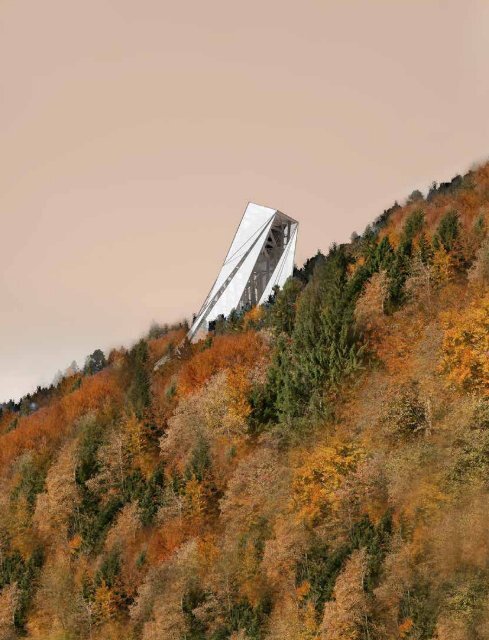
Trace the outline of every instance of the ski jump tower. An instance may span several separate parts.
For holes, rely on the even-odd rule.
[[[249,202],[217,278],[195,319],[187,336],[190,341],[196,341],[201,333],[207,330],[210,322],[222,315],[227,317],[233,309],[240,311],[255,305],[265,303],[277,284],[281,288],[293,272],[295,251],[299,222],[276,210]]]

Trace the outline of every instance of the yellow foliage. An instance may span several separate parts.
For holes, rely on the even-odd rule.
[[[227,375],[227,387],[229,398],[229,410],[232,415],[238,419],[244,419],[251,413],[251,408],[248,399],[249,392],[251,388],[250,378],[248,369],[242,366],[239,366],[234,369],[229,371]]]
[[[20,595],[17,583],[13,583],[3,587],[0,591],[0,638],[14,638],[15,611],[19,602],[19,595]]]
[[[41,392],[35,412],[24,401],[19,412],[4,407],[0,420],[0,560],[13,580],[0,590],[0,639],[14,637],[19,612],[26,615],[25,630],[32,640],[65,640],[78,636],[95,640],[131,638],[177,640],[192,635],[195,620],[210,638],[225,632],[236,640],[258,635],[269,640],[351,640],[431,637],[446,640],[489,638],[489,535],[489,504],[486,463],[489,387],[489,247],[484,228],[473,223],[489,206],[489,165],[466,180],[469,188],[442,192],[393,210],[376,240],[387,236],[394,248],[399,246],[404,220],[420,205],[426,215],[422,246],[417,235],[404,287],[409,303],[397,311],[383,313],[390,280],[383,270],[372,275],[357,299],[354,319],[373,357],[364,359],[365,371],[348,379],[335,394],[327,394],[329,440],[314,411],[291,421],[249,429],[251,390],[256,388],[259,401],[275,402],[271,391],[279,379],[268,376],[269,351],[276,348],[288,350],[295,337],[281,342],[258,331],[264,310],[256,306],[243,317],[244,329],[184,348],[156,373],[150,366],[184,337],[184,328],[148,343],[149,354],[145,369],[152,394],[143,420],[133,413],[128,392],[138,371],[125,350],[113,351],[106,369],[94,375],[69,375],[57,388]],[[453,208],[460,212],[460,235],[450,253],[438,247],[431,262],[420,259],[442,216]],[[349,277],[370,266],[366,242],[347,248]],[[440,370],[455,384],[478,398],[447,391]],[[462,273],[480,245],[477,260],[466,282]],[[160,435],[161,461],[153,440]],[[410,396],[411,378],[420,392]]]
[[[319,446],[310,453],[303,465],[296,470],[292,484],[292,502],[300,520],[312,525],[316,524],[328,513],[334,513],[339,505],[340,499],[338,492],[347,474],[354,470],[359,462],[363,457],[363,453],[352,446],[343,444],[328,446]]]
[[[363,587],[367,564],[367,557],[365,549],[353,551],[342,572],[337,578],[333,592],[334,600],[328,601],[325,605],[322,626],[322,640],[359,640],[368,636],[368,601]]]
[[[125,432],[127,441],[127,446],[130,452],[136,458],[142,454],[144,448],[143,425],[132,411],[127,417],[124,423],[123,428]]]
[[[443,320],[445,330],[442,349],[443,353],[440,367],[441,371],[447,374],[449,380],[465,390],[472,391],[479,391],[489,395],[489,294],[481,300],[476,302],[462,313],[446,313]]]
[[[320,633],[316,611],[314,605],[310,600],[305,603],[298,602],[296,598],[292,594],[288,593],[278,604],[270,616],[269,631],[266,637],[269,640],[320,640]]]
[[[253,539],[248,539],[241,552],[239,577],[240,587],[240,592],[253,606],[257,606],[263,596],[264,588],[263,590],[264,582],[263,576],[259,570],[259,559]]]
[[[205,509],[205,497],[202,485],[194,476],[185,484],[185,501],[187,510],[190,515],[200,517],[203,513]]]
[[[263,307],[259,306],[255,306],[250,310],[246,313],[243,319],[243,325],[245,330],[252,328],[257,325],[263,316],[264,312]]]
[[[199,556],[199,570],[203,576],[207,575],[212,569],[220,553],[215,536],[208,534],[202,534],[197,541],[197,545]]]
[[[442,285],[451,281],[455,271],[455,266],[453,258],[451,254],[444,249],[443,245],[434,252],[432,268],[434,282],[439,285]]]
[[[117,612],[118,598],[114,592],[109,588],[104,580],[103,580],[100,586],[96,589],[95,596],[95,609],[97,618],[102,621],[107,621],[113,619]]]
[[[304,629],[301,635],[301,640],[320,640],[317,618],[317,614],[313,602],[308,601],[303,608],[302,613],[302,621]]]
[[[388,295],[388,279],[386,271],[384,270],[371,276],[357,302],[355,310],[355,318],[358,324],[365,330],[379,334],[380,325],[384,315],[384,308]]]

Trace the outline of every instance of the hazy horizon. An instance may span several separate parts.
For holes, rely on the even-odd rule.
[[[414,1],[282,2],[235,4],[220,2],[179,6],[153,1],[84,2],[4,0],[0,4],[0,53],[1,77],[0,124],[1,163],[0,218],[3,239],[0,254],[0,402],[19,397],[51,381],[56,373],[95,350],[131,344],[154,322],[171,323],[196,312],[212,284],[248,200],[279,209],[300,221],[297,263],[362,229],[385,209],[417,188],[426,191],[432,181],[448,180],[486,158],[489,151],[489,88],[487,77],[489,6],[484,1],[456,2]]]

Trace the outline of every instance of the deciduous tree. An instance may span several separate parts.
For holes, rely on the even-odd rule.
[[[333,594],[333,601],[326,603],[322,623],[322,640],[359,640],[369,636],[369,622],[368,617],[369,611],[368,600],[364,590],[363,583],[365,575],[367,558],[365,550],[361,549],[353,552],[351,557],[347,562],[343,571],[337,579]]]

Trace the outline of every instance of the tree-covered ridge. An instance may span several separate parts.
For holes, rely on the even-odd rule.
[[[90,354],[82,371],[73,365],[53,386],[2,406],[0,418],[0,638],[179,640],[388,640],[392,639],[481,640],[489,638],[489,294],[489,165],[422,193],[413,192],[404,206],[394,205],[351,242],[312,257],[264,307],[217,321],[214,333],[196,345],[182,344],[186,326],[154,328],[131,348]],[[155,371],[154,364],[164,355],[171,356]]]

